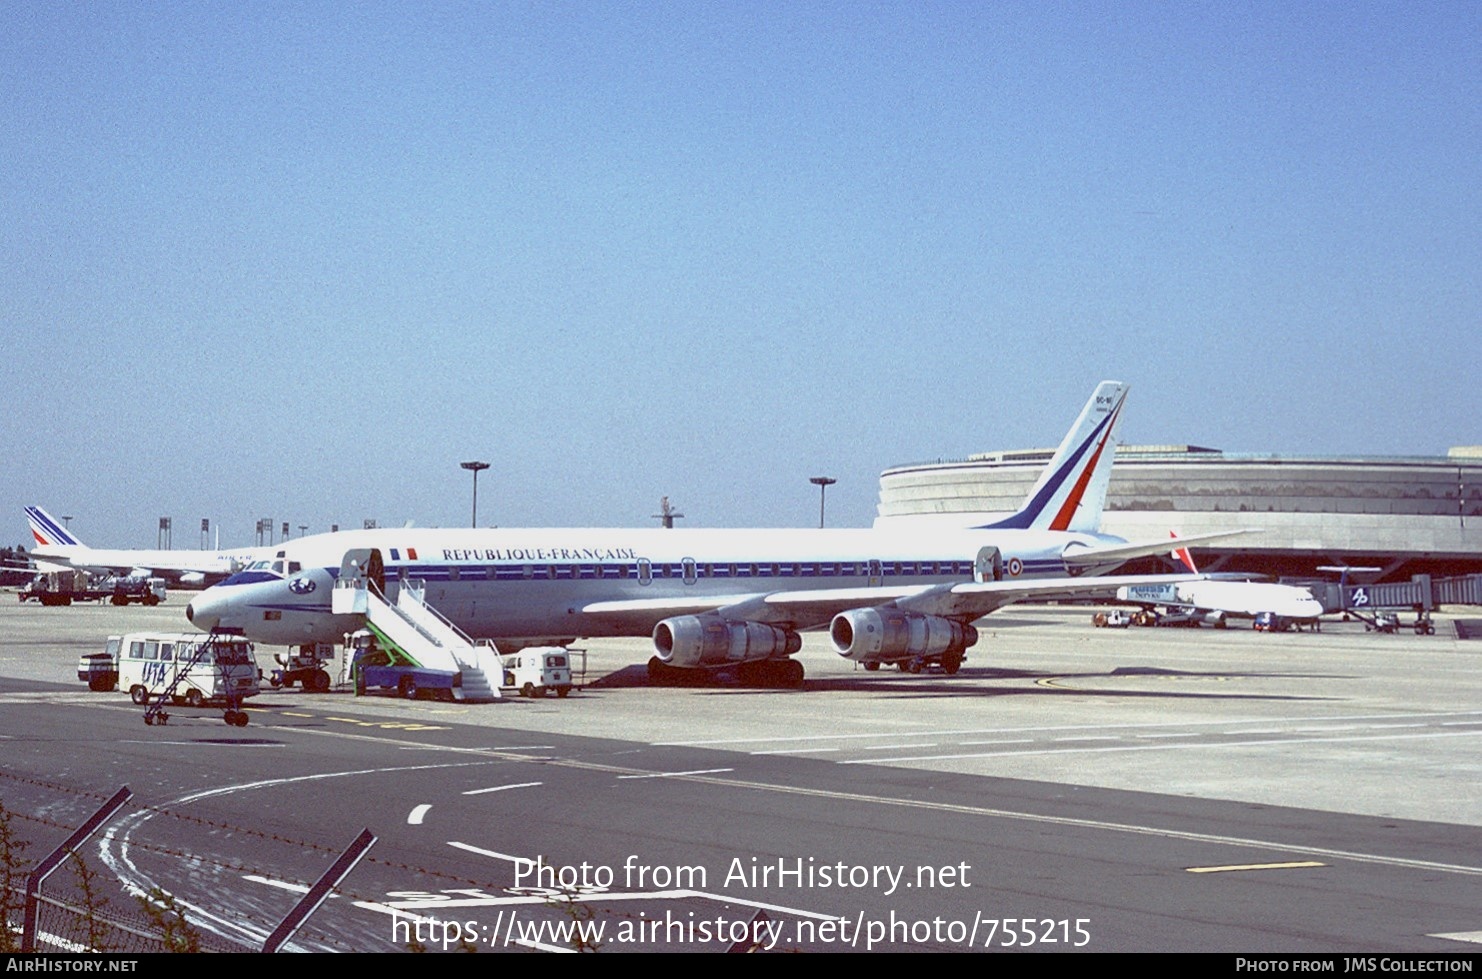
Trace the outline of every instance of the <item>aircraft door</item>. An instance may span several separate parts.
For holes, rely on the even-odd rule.
[[[1001,552],[997,547],[985,546],[980,549],[975,559],[974,580],[978,582],[999,581],[1003,576],[1003,565]]]
[[[383,558],[379,549],[371,549],[367,560],[364,566],[366,575],[370,583],[374,585],[378,593],[385,597],[386,591],[385,571]]]
[[[344,580],[364,581],[375,585],[377,591],[384,596],[385,590],[385,571],[383,557],[378,549],[357,548],[348,550],[343,557],[339,577]]]

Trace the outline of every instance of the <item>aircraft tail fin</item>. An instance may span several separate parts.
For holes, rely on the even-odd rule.
[[[1187,546],[1175,548],[1170,555],[1174,560],[1183,564],[1192,573],[1197,574],[1198,570],[1193,560],[1190,552]],[[1177,540],[1177,533],[1170,531],[1170,537]]]
[[[1118,381],[1104,381],[1099,384],[1019,510],[1006,518],[980,526],[984,529],[1035,529],[1098,533],[1115,453],[1116,437],[1128,386]]]
[[[26,506],[25,510],[31,531],[37,545],[44,546],[80,546],[81,542],[67,530],[63,522],[58,521],[39,506]]]

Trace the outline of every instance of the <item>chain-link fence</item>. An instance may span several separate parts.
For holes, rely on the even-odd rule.
[[[31,898],[31,907],[27,909],[24,889],[12,889],[10,906],[34,915],[35,927],[34,948],[21,950],[22,921],[10,921],[11,950],[60,953],[248,952],[256,950],[226,942],[218,936],[204,936],[192,930],[182,917],[167,909],[151,915],[131,913],[117,907],[95,908],[42,896]]]

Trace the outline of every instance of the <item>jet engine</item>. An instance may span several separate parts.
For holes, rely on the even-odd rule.
[[[835,650],[847,659],[864,663],[941,656],[950,652],[961,652],[977,642],[978,634],[974,627],[948,619],[890,609],[864,608],[838,613],[831,622],[829,633]]]
[[[801,649],[801,638],[796,632],[757,622],[728,620],[716,615],[674,617],[660,621],[654,629],[653,638],[658,660],[673,667],[716,667],[791,655]]]

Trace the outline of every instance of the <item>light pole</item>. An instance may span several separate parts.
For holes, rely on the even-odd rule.
[[[473,490],[471,527],[477,527],[477,482],[479,472],[490,468],[490,464],[482,461],[465,461],[460,464],[461,468],[473,472]]]
[[[827,486],[835,483],[836,479],[824,476],[816,476],[810,478],[810,482],[820,488],[820,506],[819,527],[821,530],[824,526],[824,507],[826,491]]]

